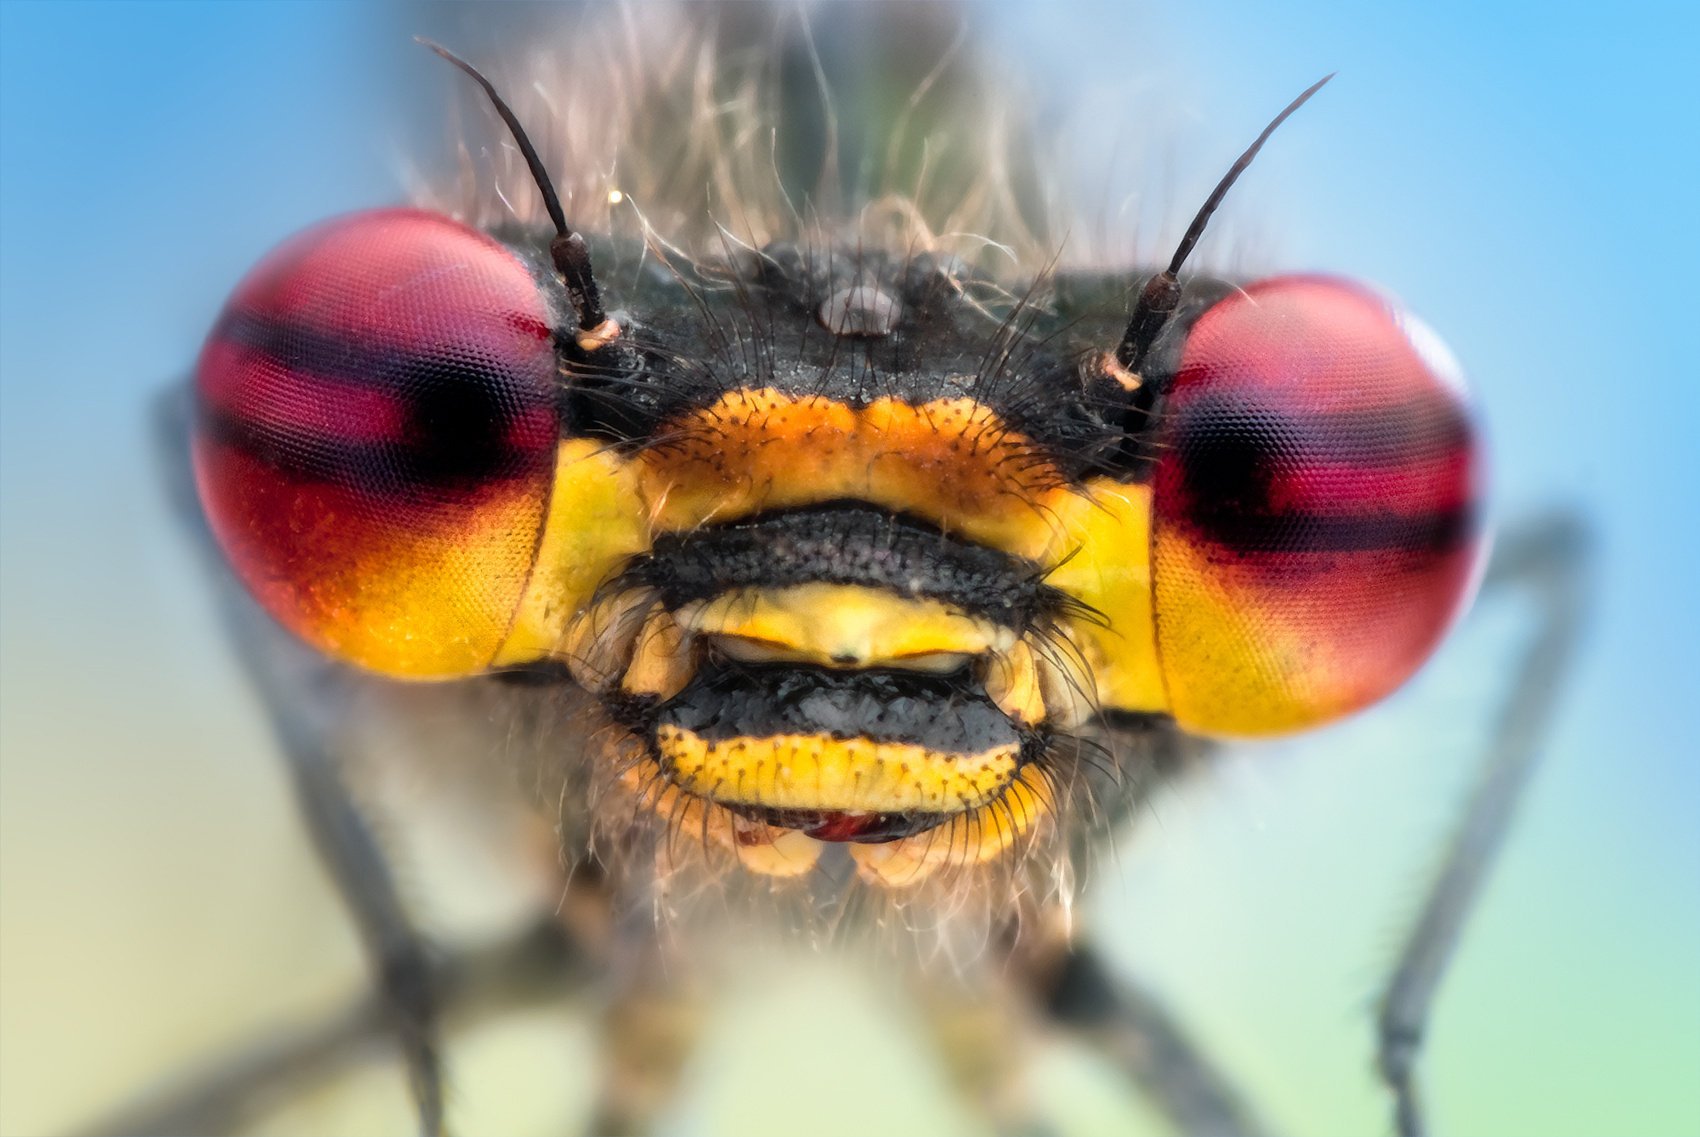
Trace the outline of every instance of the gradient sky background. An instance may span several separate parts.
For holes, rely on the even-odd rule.
[[[1694,356],[1700,24],[1689,5],[1203,3],[991,11],[994,42],[1038,74],[1040,107],[1168,137],[1158,189],[1190,207],[1272,111],[1322,72],[1341,77],[1281,134],[1229,203],[1219,237],[1243,236],[1256,264],[1357,275],[1393,290],[1445,336],[1474,378],[1495,447],[1496,510],[1579,509],[1599,534],[1599,566],[1588,640],[1542,773],[1438,1013],[1428,1074],[1439,1128],[1464,1132],[1700,1132],[1700,752],[1694,720],[1699,396]],[[0,1132],[62,1130],[187,1056],[337,997],[357,973],[352,947],[302,848],[258,727],[155,488],[143,422],[149,397],[185,371],[230,285],[272,243],[324,215],[397,200],[408,107],[442,105],[447,82],[424,70],[393,9],[315,5],[39,5],[0,3],[0,1039]],[[1127,843],[1095,892],[1096,921],[1124,959],[1164,985],[1291,1132],[1379,1130],[1383,1104],[1368,1079],[1367,1005],[1463,776],[1460,754],[1521,631],[1515,605],[1484,608],[1412,690],[1311,745],[1273,746],[1229,764],[1221,785],[1166,809],[1156,832]],[[854,987],[815,995],[864,1047],[858,1093],[805,1051],[774,1059],[797,1108],[818,1092],[850,1130],[892,1116],[869,1079],[894,1077],[919,1130],[962,1122],[936,1089],[903,1084],[903,1051]],[[687,1132],[794,1131],[797,1116],[765,1099],[749,1037],[786,1031],[783,1007],[756,1008],[723,1030],[678,1124]],[[462,1097],[475,1112],[522,1085],[539,1132],[586,1091],[554,1087],[536,1038],[584,1058],[585,1038],[529,1019],[468,1047]],[[1073,1132],[1126,1131],[1139,1117],[1099,1070],[1059,1059],[1043,1068]],[[380,1086],[377,1105],[341,1103],[338,1126],[407,1127]]]

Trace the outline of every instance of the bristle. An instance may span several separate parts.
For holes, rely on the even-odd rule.
[[[922,68],[861,79],[820,61],[812,22],[832,18],[829,12],[775,6],[748,10],[701,4],[646,3],[571,10],[548,17],[572,25],[529,36],[503,59],[476,59],[524,124],[552,174],[571,224],[588,235],[636,238],[700,262],[721,259],[728,240],[755,249],[781,238],[818,249],[859,246],[945,254],[1000,276],[1047,261],[1066,227],[1042,189],[1041,164],[1013,89],[964,57],[964,14],[933,20],[907,6],[892,11]],[[417,192],[420,203],[487,230],[543,230],[549,223],[524,161],[479,95],[454,85],[452,158],[444,175],[426,179]],[[853,144],[839,135],[836,104],[896,104],[883,141]],[[813,92],[802,90],[793,72],[807,68]]]

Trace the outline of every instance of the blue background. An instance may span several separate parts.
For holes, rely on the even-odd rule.
[[[1191,204],[1271,111],[1318,75],[1338,69],[1337,81],[1279,136],[1223,214],[1221,241],[1241,233],[1262,263],[1339,272],[1387,285],[1443,334],[1474,377],[1494,447],[1496,509],[1503,517],[1554,505],[1581,510],[1597,533],[1599,564],[1583,662],[1565,696],[1548,759],[1438,1019],[1433,1081],[1443,1126],[1470,1131],[1700,1131],[1700,755],[1693,726],[1698,384],[1694,356],[1700,23],[1687,5],[1204,3],[1128,13],[1117,7],[989,11],[995,43],[1040,75],[1041,106],[1077,105],[1161,125],[1170,159],[1148,190]],[[395,9],[324,5],[0,4],[0,728],[0,936],[0,1130],[65,1127],[184,1056],[336,995],[356,968],[352,946],[313,877],[256,726],[155,488],[144,423],[149,397],[185,372],[230,284],[281,236],[329,214],[398,199],[408,111],[444,89],[426,84]],[[1278,747],[1267,756],[1337,829],[1332,846],[1285,823],[1277,775],[1227,810],[1261,835],[1169,885],[1206,940],[1231,909],[1292,928],[1227,944],[1152,931],[1150,972],[1167,979],[1204,953],[1231,974],[1180,1000],[1247,1072],[1286,1129],[1339,1132],[1379,1124],[1363,1012],[1387,944],[1344,951],[1350,973],[1335,993],[1242,1013],[1289,963],[1302,973],[1340,908],[1320,891],[1269,902],[1248,865],[1301,838],[1311,870],[1360,899],[1375,892],[1348,872],[1386,817],[1341,817],[1314,768]],[[1321,752],[1388,743],[1423,761],[1458,699],[1493,686],[1494,634],[1462,637],[1411,694],[1318,743]],[[1415,896],[1425,858],[1410,853],[1377,915],[1383,942]],[[1119,1129],[1127,1106],[1083,1074],[1092,1106],[1075,1127]],[[750,1120],[712,1095],[680,1124],[714,1131]],[[1102,924],[1131,940],[1148,934],[1112,898]],[[1375,806],[1398,813],[1411,783],[1397,782]],[[1282,1067],[1314,1038],[1327,1060]],[[1279,1044],[1238,1020],[1267,1012]],[[1446,792],[1421,807],[1444,820]]]

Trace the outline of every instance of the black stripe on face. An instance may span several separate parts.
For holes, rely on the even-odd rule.
[[[966,674],[936,676],[894,671],[840,670],[782,665],[740,665],[707,660],[685,688],[661,705],[648,698],[625,698],[612,704],[616,718],[645,737],[663,722],[688,730],[709,742],[790,734],[815,734],[911,744],[938,752],[971,755],[1019,741],[1025,749],[1038,746],[1038,733],[1020,730]]]
[[[628,568],[625,583],[655,588],[669,608],[718,596],[738,587],[777,588],[813,583],[866,586],[938,601],[1021,632],[1041,616],[1068,607],[1067,595],[1041,582],[1041,569],[1024,559],[952,538],[930,525],[855,502],[770,514],[731,524],[657,537],[652,552]]]

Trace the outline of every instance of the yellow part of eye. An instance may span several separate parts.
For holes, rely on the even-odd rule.
[[[483,672],[497,651],[515,599],[526,576],[538,510],[533,498],[520,497],[487,504],[449,532],[410,533],[385,545],[370,540],[341,574],[309,582],[301,591],[312,600],[290,607],[291,626],[328,654],[393,678],[430,680],[456,678]]]
[[[1175,716],[1184,725],[1206,733],[1252,736],[1291,730],[1327,716],[1313,707],[1315,693],[1305,689],[1322,669],[1312,651],[1319,646],[1285,628],[1266,610],[1262,597],[1227,587],[1204,550],[1182,540],[1164,540],[1160,589],[1162,636],[1170,666]]]
[[[1015,640],[1014,631],[967,615],[933,599],[903,597],[861,586],[814,583],[771,589],[742,589],[680,609],[676,618],[693,633],[721,637],[732,653],[758,654],[766,658],[841,667],[909,667],[920,670],[948,669],[950,661],[1007,649]]]
[[[1307,590],[1284,581],[1271,588],[1228,572],[1208,547],[1168,534],[1160,538],[1158,592],[1160,649],[1172,698],[1172,712],[1180,725],[1198,733],[1226,737],[1260,737],[1295,731],[1336,719],[1382,696],[1390,685],[1366,643],[1400,642],[1402,635],[1395,615],[1358,628],[1348,621],[1355,613],[1341,603],[1328,580]],[[1397,587],[1397,574],[1390,570],[1382,579],[1390,592]]]
[[[710,406],[672,420],[663,428],[669,443],[643,452],[636,464],[642,469],[642,492],[658,530],[677,532],[764,512],[841,499],[861,501],[926,518],[949,532],[1022,556],[1039,558],[1054,535],[1056,514],[1070,496],[1061,473],[1036,445],[1003,423],[991,409],[967,397],[936,399],[917,404],[886,396],[858,408],[822,395],[793,395],[767,387],[729,391]]]

